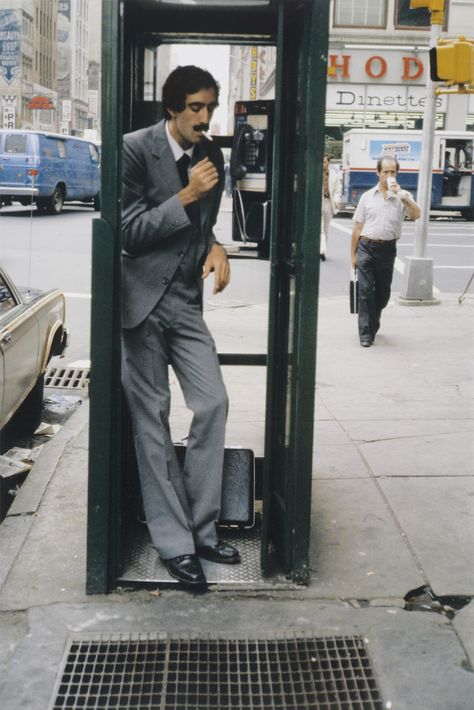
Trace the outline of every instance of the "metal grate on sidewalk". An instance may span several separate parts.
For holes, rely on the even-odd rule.
[[[88,368],[65,367],[56,367],[52,366],[45,372],[45,387],[71,389],[87,389],[89,385],[90,371]]]
[[[256,639],[232,639],[160,634],[118,634],[71,641],[66,653],[62,671],[55,690],[51,710],[66,708],[108,708],[150,710],[258,710],[265,708],[284,710],[382,710],[384,706],[364,640],[359,637],[313,637],[289,635],[268,636]]]

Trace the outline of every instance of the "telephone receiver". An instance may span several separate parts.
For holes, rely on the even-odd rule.
[[[233,181],[244,179],[248,171],[248,157],[252,148],[258,156],[259,145],[261,145],[265,135],[259,130],[254,128],[249,124],[246,123],[239,126],[234,136],[232,147],[230,163],[230,174]],[[252,162],[257,162],[255,153],[252,157]]]

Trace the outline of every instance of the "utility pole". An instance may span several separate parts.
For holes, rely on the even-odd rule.
[[[433,260],[426,257],[426,249],[431,200],[432,172],[434,141],[434,135],[436,120],[436,104],[437,98],[433,81],[428,77],[426,85],[426,97],[423,121],[422,148],[417,193],[417,202],[420,207],[421,215],[415,226],[415,235],[413,255],[407,258],[404,275],[404,282],[400,296],[399,303],[406,305],[434,305],[440,303],[433,295]],[[436,47],[444,19],[444,0],[432,4],[438,6],[434,10],[429,0],[418,2],[412,0],[410,7],[429,7],[431,11],[431,21],[430,48]]]

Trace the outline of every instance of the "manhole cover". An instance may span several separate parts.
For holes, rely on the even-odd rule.
[[[255,639],[230,639],[142,634],[72,640],[66,652],[63,669],[55,690],[52,708],[110,708],[150,710],[226,710],[232,708],[246,710],[269,708],[292,710],[382,710],[383,703],[364,641],[358,637],[270,637]]]
[[[89,384],[90,371],[89,369],[70,367],[50,367],[45,374],[45,387],[73,389],[87,389]]]

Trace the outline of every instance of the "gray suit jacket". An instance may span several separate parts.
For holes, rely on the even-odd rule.
[[[198,229],[192,224],[177,195],[182,187],[175,160],[167,139],[164,120],[154,125],[125,135],[123,147],[122,274],[122,326],[127,329],[136,327],[144,320],[161,298],[193,241],[200,237]],[[215,241],[213,230],[220,204],[224,180],[222,151],[213,143],[205,140],[194,147],[193,164],[207,156],[216,165],[220,177],[218,185],[200,203],[200,226],[205,245],[201,262]]]

